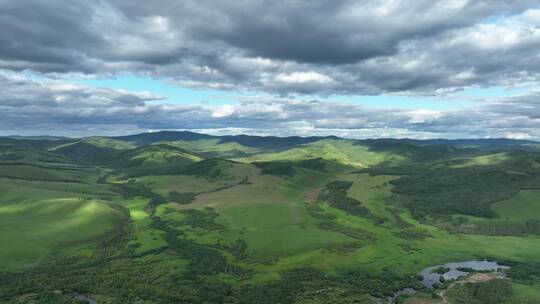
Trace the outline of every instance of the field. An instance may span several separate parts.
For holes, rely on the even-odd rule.
[[[540,213],[540,192],[536,190],[522,190],[515,196],[510,199],[496,203],[492,207],[495,212],[502,218],[513,221],[526,221],[532,219],[540,220],[538,216]]]
[[[489,258],[513,266],[503,284],[508,284],[508,295],[502,295],[505,303],[537,303],[540,270],[540,192],[533,190],[538,168],[533,165],[540,156],[537,152],[491,152],[444,147],[328,139],[310,142],[275,144],[275,151],[256,138],[237,142],[221,139],[156,141],[139,144],[134,140],[93,138],[82,141],[40,144],[26,143],[8,151],[23,151],[34,145],[26,155],[35,155],[37,150],[56,162],[43,163],[32,157],[0,164],[0,243],[9,245],[0,247],[0,303],[78,303],[71,294],[78,293],[102,303],[122,303],[142,300],[149,303],[374,303],[405,287],[417,288],[418,294],[402,300],[406,303],[442,303],[443,299],[434,291],[423,288],[415,276],[424,268],[449,262]],[[444,283],[438,291],[448,292],[450,301],[474,301],[488,303],[467,289]],[[112,159],[91,158],[81,159],[81,154],[103,148]],[[472,194],[465,206],[453,201],[458,191]],[[137,155],[138,162],[126,162],[117,155]],[[499,185],[496,192],[482,189],[492,185]],[[191,156],[178,160],[178,154]],[[492,288],[483,285],[469,288]]]
[[[126,221],[126,215],[116,206],[107,201],[90,198],[88,196],[112,195],[104,189],[91,188],[80,185],[73,186],[71,183],[41,182],[2,179],[1,187],[2,201],[0,205],[0,239],[2,244],[9,244],[0,248],[0,266],[4,269],[13,269],[35,265],[54,252],[70,252],[83,249],[93,242],[101,239],[109,233],[114,231]]]

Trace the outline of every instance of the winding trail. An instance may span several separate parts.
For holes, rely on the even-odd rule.
[[[495,279],[502,278],[500,274],[495,272],[491,272],[489,273],[475,273],[461,280],[456,281],[452,283],[444,290],[437,292],[437,293],[441,298],[443,302],[441,303],[445,304],[449,304],[449,302],[446,296],[446,292],[458,284],[461,285],[467,283],[477,283],[484,282]]]

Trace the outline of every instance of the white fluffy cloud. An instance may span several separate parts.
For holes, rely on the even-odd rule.
[[[324,84],[325,83],[329,83],[333,81],[333,79],[323,74],[316,72],[311,71],[307,72],[294,72],[290,74],[278,74],[275,79],[280,82],[291,83],[296,84],[307,83],[311,82]]]

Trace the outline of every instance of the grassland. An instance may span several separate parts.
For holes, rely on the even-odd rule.
[[[493,204],[492,208],[497,214],[501,218],[513,221],[525,221],[532,219],[540,220],[540,191],[534,190],[522,190],[515,196],[509,199]]]
[[[176,146],[191,152],[195,154],[200,155],[207,157],[225,157],[229,158],[241,155],[248,155],[256,153],[260,150],[252,147],[247,147],[241,144],[233,142],[223,142],[219,139],[202,139],[195,141],[190,141],[182,140],[169,142],[169,144]]]
[[[52,200],[44,200],[39,202],[21,204],[15,208],[3,205],[0,209],[0,239],[3,245],[0,251],[0,259],[4,268],[14,268],[31,265],[38,263],[53,251],[59,249],[64,252],[68,252],[72,250],[83,248],[93,241],[98,240],[109,232],[114,231],[117,225],[121,224],[124,218],[124,214],[105,203],[93,200],[87,201],[82,201],[71,199],[56,199]],[[59,214],[63,215],[61,219],[57,219]]]
[[[322,140],[312,143],[303,145],[303,146],[276,153],[261,153],[245,158],[237,158],[236,160],[249,162],[264,161],[289,160],[298,160],[320,158],[359,168],[364,168],[369,166],[386,162],[393,162],[397,163],[406,160],[406,157],[390,152],[376,152],[370,151],[369,147],[348,141],[338,140]]]
[[[124,202],[125,206],[129,211],[129,215],[132,221],[133,237],[127,245],[135,248],[135,254],[142,254],[162,247],[166,245],[166,243],[162,236],[162,232],[151,227],[152,221],[149,214],[145,210],[149,199],[135,199]]]
[[[383,144],[334,139],[282,146],[278,151],[216,139],[179,140],[140,146],[119,140],[92,138],[82,142],[110,152],[111,159],[88,162],[81,160],[80,150],[71,150],[82,141],[46,145],[42,152],[55,159],[67,162],[44,163],[28,158],[0,163],[0,243],[9,245],[0,247],[0,303],[71,303],[71,292],[79,292],[105,303],[120,303],[141,300],[150,303],[370,303],[404,287],[420,287],[414,275],[423,268],[448,262],[487,258],[519,264],[540,263],[540,243],[535,226],[540,218],[540,192],[529,187],[537,174],[534,164],[539,156],[535,152],[519,153],[471,151],[469,156],[455,148]],[[475,208],[488,208],[491,213],[465,214],[459,210],[438,216],[432,213],[419,217],[407,196],[395,189],[416,184],[399,183],[406,179],[436,176],[441,183],[437,189],[447,200],[456,190],[444,188],[465,175],[469,184],[459,186],[469,190],[484,185],[473,177],[509,170],[492,181],[504,190],[504,178],[510,178],[517,191],[512,188],[493,203],[470,199]],[[508,278],[512,291],[507,303],[535,303],[540,301],[539,281],[519,281]],[[336,182],[348,185],[344,193],[332,198],[344,200],[339,204],[329,199],[327,186]],[[441,303],[424,289],[424,296],[411,297],[404,303]],[[181,203],[170,200],[171,193],[192,195],[194,199]],[[139,168],[160,169],[129,176],[133,167],[123,168],[126,164]],[[418,186],[415,191],[432,191]],[[126,160],[119,159],[118,155],[131,156]],[[450,198],[444,203],[456,207]],[[345,204],[357,204],[355,210]],[[175,170],[160,170],[169,166]]]
[[[22,268],[37,264],[53,252],[69,252],[91,246],[94,242],[98,241],[122,225],[126,219],[125,214],[116,206],[107,201],[96,199],[91,197],[102,197],[113,198],[114,194],[105,189],[101,189],[83,184],[78,184],[55,182],[39,182],[20,180],[2,179],[0,186],[1,197],[0,202],[0,243],[7,245],[0,247],[0,265],[5,269]]]

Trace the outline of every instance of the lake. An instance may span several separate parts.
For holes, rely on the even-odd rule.
[[[445,280],[452,280],[457,279],[460,277],[465,276],[469,273],[457,269],[460,268],[469,268],[475,271],[498,271],[502,269],[508,269],[508,266],[501,265],[494,261],[481,260],[471,261],[450,263],[429,267],[423,270],[419,273],[422,277],[422,283],[425,287],[429,288],[433,288],[433,284],[439,283],[440,276],[443,276]],[[442,274],[437,273],[432,271],[440,267],[444,267],[449,269],[446,273]]]

